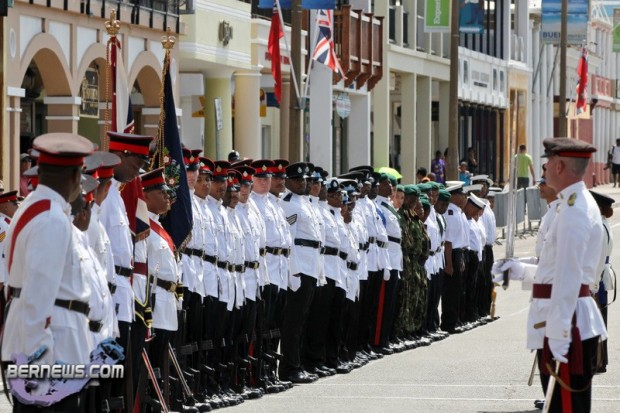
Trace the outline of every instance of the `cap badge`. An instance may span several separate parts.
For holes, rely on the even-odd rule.
[[[218,173],[222,171],[222,169],[219,165],[218,167],[217,165],[216,172],[218,172]]]
[[[247,171],[244,171],[243,173],[243,177],[248,177],[248,175]]]
[[[263,165],[262,168],[263,171],[266,171],[267,170],[267,166],[265,165]]]
[[[298,167],[297,170],[298,173],[302,173],[302,168],[300,167]]]

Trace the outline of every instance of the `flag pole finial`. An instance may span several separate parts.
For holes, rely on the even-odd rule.
[[[110,16],[110,20],[106,21],[105,24],[106,29],[107,33],[111,36],[114,36],[118,34],[120,30],[120,21],[116,19],[116,12],[115,10],[111,10]]]
[[[166,33],[166,35],[162,36],[161,41],[162,45],[165,49],[170,50],[175,47],[174,46],[176,41],[176,37],[172,35],[172,31],[170,27],[168,27]]]

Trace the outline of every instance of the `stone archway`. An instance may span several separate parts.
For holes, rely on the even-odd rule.
[[[129,75],[129,80],[133,87],[131,92],[134,109],[136,128],[136,133],[140,133],[156,137],[160,112],[160,95],[162,86],[161,71],[161,65],[153,54],[148,52],[144,52],[139,54],[134,63],[131,71]]]

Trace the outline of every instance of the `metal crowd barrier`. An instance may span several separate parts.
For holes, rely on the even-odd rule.
[[[539,190],[536,186],[525,189],[519,189],[517,193],[516,218],[517,234],[522,237],[528,231],[533,232],[532,223],[536,221],[540,222],[540,220],[547,210],[547,205],[545,201],[541,199]],[[508,215],[510,192],[499,192],[495,194],[495,202],[493,210],[496,218],[496,226],[499,231],[501,228],[501,235],[497,238],[505,238]],[[525,218],[527,210],[527,222]],[[521,226],[521,231],[518,230]]]

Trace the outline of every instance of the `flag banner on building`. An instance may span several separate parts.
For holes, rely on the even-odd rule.
[[[336,6],[336,0],[302,0],[301,5],[303,9],[334,9]],[[268,9],[273,7],[274,5],[272,0],[259,0],[258,8]],[[291,0],[279,0],[280,8],[284,10],[291,9]]]
[[[568,2],[567,17],[567,28],[568,26],[567,39],[568,45],[583,45],[587,40],[587,35],[589,15],[589,0],[571,0]],[[542,14],[541,23],[542,23],[541,38],[543,43],[559,45],[561,34],[561,20],[562,0],[542,0],[541,10]]]
[[[318,32],[316,45],[312,55],[312,59],[330,68],[344,78],[344,73],[339,62],[334,49],[334,45],[332,35],[332,10],[318,10],[316,15]]]
[[[450,8],[451,0],[425,0],[425,24],[424,28],[425,32],[450,32]]]
[[[584,47],[582,47],[582,54],[579,61],[577,69],[578,81],[576,92],[577,97],[575,106],[576,114],[578,115],[586,110],[587,100],[588,69],[587,53],[587,49]]]
[[[612,32],[613,48],[613,52],[620,52],[620,9],[616,8],[617,9],[613,9],[613,28]]]
[[[484,0],[459,0],[459,30],[461,33],[472,34],[482,34],[484,31],[484,25],[485,15]]]
[[[166,48],[163,67],[163,86],[162,91],[159,124],[157,138],[157,148],[152,162],[154,168],[163,167],[167,186],[171,189],[170,193],[172,206],[170,210],[161,220],[162,225],[171,237],[176,249],[175,253],[179,254],[190,239],[193,222],[191,199],[183,157],[181,144],[177,121],[170,70],[170,48]]]
[[[271,72],[274,79],[274,93],[278,103],[281,101],[281,86],[282,82],[281,73],[281,63],[280,40],[284,35],[283,28],[281,27],[281,23],[276,1],[272,1],[273,11],[272,13],[270,30],[268,40],[268,51],[271,63]]]

